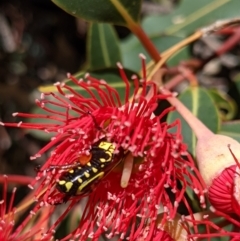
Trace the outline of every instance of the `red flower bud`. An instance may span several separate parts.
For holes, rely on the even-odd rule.
[[[229,137],[221,135],[207,135],[206,138],[200,138],[197,143],[196,152],[197,159],[200,172],[208,188],[208,192],[210,201],[213,206],[217,209],[224,212],[229,213],[235,213],[240,214],[240,179],[239,166],[236,161],[240,159],[240,144],[235,140]]]

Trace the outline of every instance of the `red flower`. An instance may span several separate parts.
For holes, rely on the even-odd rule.
[[[193,161],[187,151],[186,145],[182,144],[182,137],[180,133],[180,125],[178,121],[170,125],[161,120],[171,109],[167,109],[158,116],[154,116],[153,111],[157,108],[157,100],[166,99],[167,95],[158,94],[157,85],[152,82],[147,82],[145,64],[143,58],[143,78],[139,81],[137,77],[133,77],[135,87],[132,100],[130,102],[130,88],[128,80],[120,64],[119,66],[120,74],[126,86],[124,103],[121,102],[117,91],[102,80],[98,80],[89,75],[85,77],[87,81],[79,80],[70,75],[68,77],[76,87],[84,89],[88,95],[88,98],[82,95],[69,85],[64,83],[56,83],[58,94],[54,93],[42,94],[41,99],[36,101],[37,105],[49,113],[45,115],[35,115],[19,113],[14,113],[15,116],[47,119],[56,121],[55,125],[43,123],[35,124],[21,122],[17,124],[6,123],[5,125],[31,129],[35,129],[56,133],[50,142],[38,153],[32,158],[35,159],[51,148],[54,148],[49,158],[39,172],[36,182],[42,182],[37,191],[37,195],[46,187],[46,191],[40,199],[41,205],[55,204],[70,200],[72,201],[66,211],[47,232],[51,233],[74,205],[87,195],[88,199],[83,213],[79,214],[81,218],[79,226],[63,240],[75,239],[84,240],[88,237],[96,241],[101,234],[105,233],[108,238],[118,235],[122,239],[127,237],[131,240],[137,240],[144,232],[146,236],[145,240],[153,240],[154,236],[161,231],[167,221],[174,220],[180,201],[188,206],[184,196],[187,187],[191,187],[200,199],[201,205],[205,206],[203,184]],[[73,186],[69,179],[73,180],[73,176],[77,172],[81,174],[90,184],[84,186],[81,192],[73,188],[81,186],[80,182]],[[102,168],[101,173],[97,170],[98,177],[97,181],[91,168],[96,166],[100,169],[101,159],[105,160],[110,159],[110,163]],[[130,166],[131,177],[129,181],[124,175],[130,170],[125,170],[121,181],[122,172],[120,168],[125,160]],[[160,223],[156,224],[156,220],[159,213],[163,213]],[[113,145],[108,149],[100,148],[104,143]],[[82,171],[77,170],[78,166],[87,171],[85,178]],[[134,166],[131,171],[131,164],[134,159]],[[86,167],[92,163],[92,167]],[[66,196],[67,190],[70,194]]]
[[[10,240],[14,240],[13,232],[14,226],[14,211],[12,205],[13,205],[13,201],[15,196],[16,188],[13,189],[11,198],[9,202],[7,202],[7,177],[5,177],[3,188],[3,192],[2,199],[0,202],[0,239],[1,241]],[[11,211],[7,211],[7,204],[9,207],[8,209]]]
[[[197,213],[195,213],[193,217],[187,216],[182,219],[183,227],[187,222],[189,227],[194,227],[194,231],[188,234],[188,240],[194,240],[198,239],[201,240],[211,240],[214,238],[219,238],[223,237],[227,240],[235,241],[240,240],[240,224],[239,219],[236,215],[232,215],[232,217],[227,215],[223,212],[216,210],[212,205],[208,211]],[[187,229],[187,227],[184,228]]]
[[[25,184],[33,179],[29,177],[19,176],[11,176],[7,177],[6,175],[2,176],[0,174],[0,182],[3,182],[2,200],[0,200],[0,241],[23,241],[30,240],[38,241],[42,240],[45,241],[49,241],[52,235],[49,234],[45,236],[42,236],[42,232],[46,229],[47,221],[50,213],[46,209],[42,212],[38,213],[38,218],[36,219],[33,218],[34,214],[34,211],[31,211],[28,216],[24,219],[21,218],[21,223],[19,223],[19,216],[25,205],[28,201],[32,202],[29,199],[25,198],[25,203],[17,208],[13,206],[14,204],[15,195],[17,188],[13,188],[12,193],[10,199],[7,198],[8,188],[8,183],[9,181]],[[40,208],[36,208],[37,211]]]

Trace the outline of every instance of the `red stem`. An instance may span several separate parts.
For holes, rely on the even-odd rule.
[[[149,54],[155,62],[157,62],[161,59],[159,51],[157,49],[146,34],[143,30],[139,24],[133,24],[135,25],[130,25],[128,26],[132,32],[136,35],[143,45]]]
[[[10,183],[14,183],[18,184],[27,185],[33,181],[34,179],[33,177],[18,175],[7,175],[7,182]],[[6,176],[4,175],[0,175],[0,183],[2,183],[6,178]]]
[[[180,74],[179,74],[175,76],[167,82],[164,86],[166,89],[170,90],[177,86],[177,85],[186,79],[185,76],[184,76]]]
[[[238,44],[240,39],[240,28],[236,28],[234,33],[229,39],[225,41],[223,45],[216,51],[216,55],[219,56],[230,50]]]

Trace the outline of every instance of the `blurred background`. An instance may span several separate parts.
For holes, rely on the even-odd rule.
[[[11,114],[15,112],[31,112],[34,106],[35,99],[39,97],[38,86],[49,84],[59,81],[65,78],[67,72],[75,73],[84,62],[85,56],[86,23],[82,21],[78,23],[75,18],[67,14],[56,6],[49,0],[0,0],[0,117],[2,122],[13,122],[17,121]],[[28,134],[26,134],[24,130],[15,128],[7,128],[7,130],[0,126],[0,174],[17,174],[35,176],[34,168],[37,163],[32,163],[28,158],[35,153],[45,144],[45,140],[40,139]],[[16,203],[28,192],[28,188],[20,187],[20,191],[17,194]],[[47,158],[44,156],[37,162],[40,164]],[[0,189],[0,196],[3,194]]]

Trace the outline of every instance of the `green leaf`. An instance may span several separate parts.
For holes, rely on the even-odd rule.
[[[232,138],[233,138],[239,142],[240,142],[240,120],[235,120],[237,121],[231,121],[222,123],[220,129],[221,130],[217,133],[228,136]]]
[[[178,42],[185,38],[191,33],[204,26],[210,24],[219,19],[228,18],[236,16],[239,16],[239,0],[203,0],[199,1],[187,0],[182,0],[178,8],[169,15],[152,15],[145,18],[142,23],[142,27],[152,41],[160,52],[161,53]],[[144,53],[146,56],[146,52],[143,48],[142,45],[134,35],[130,35],[121,45],[121,49],[123,61],[123,64],[134,71],[138,71],[140,67],[139,63],[136,59],[139,53]],[[189,57],[190,51],[188,45],[184,52],[176,54],[172,60],[169,60],[169,65],[176,65],[180,61]]]
[[[226,121],[228,120],[232,120],[237,113],[237,106],[234,100],[229,96],[225,93],[220,91],[221,90],[214,89],[210,89],[212,90],[208,90],[210,95],[211,95],[218,109],[222,120]]]
[[[181,50],[177,52],[172,56],[171,57],[167,62],[167,65],[170,66],[175,66],[179,64],[181,62],[185,60],[188,60],[190,57],[190,51],[189,46],[187,46],[181,49]]]
[[[142,2],[141,0],[84,0],[51,0],[58,6],[73,16],[82,18],[88,21],[95,22],[105,22],[117,24],[122,25],[126,25],[126,19],[130,19],[136,22],[138,21]]]
[[[106,68],[115,67],[117,62],[121,61],[120,50],[117,36],[114,29],[113,28],[110,24],[99,24],[95,23],[90,25],[88,33],[87,50],[87,61],[89,65],[89,69],[91,70],[102,69]]]
[[[217,20],[227,18],[231,18],[239,16],[239,0],[204,0],[198,1],[186,0],[182,0],[179,6],[172,14],[165,16],[162,15],[146,17],[143,22],[143,28],[149,36],[158,35],[176,35],[185,37],[186,36],[200,28],[212,23]]]
[[[124,65],[125,66],[134,71],[138,71],[141,67],[141,63],[139,60],[139,54],[142,53],[148,58],[146,59],[150,59],[149,55],[140,42],[135,36],[131,36],[131,37],[121,43],[120,48],[121,46],[122,61]],[[159,51],[162,51],[167,49],[171,47],[175,44],[182,40],[182,38],[173,36],[172,37],[166,36],[161,36],[157,35],[159,36],[151,37],[151,40],[155,46]]]
[[[179,96],[179,100],[199,119],[211,130],[215,133],[219,130],[220,123],[220,119],[217,108],[213,100],[207,90],[203,88],[199,87],[190,87]],[[182,124],[182,133],[184,141],[188,146],[188,151],[195,157],[196,139],[195,135],[192,130],[187,123],[178,113],[179,112],[174,111],[168,115],[167,121],[170,123],[177,119],[180,119]]]

